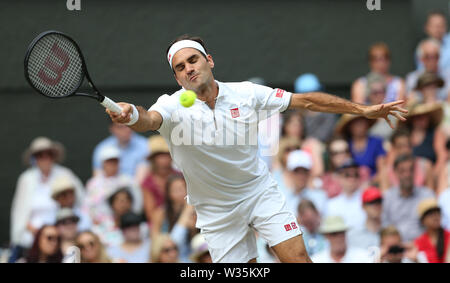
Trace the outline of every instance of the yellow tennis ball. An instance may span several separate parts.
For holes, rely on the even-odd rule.
[[[187,90],[181,94],[180,99],[180,103],[185,107],[191,107],[194,103],[197,96],[195,92],[191,90]]]

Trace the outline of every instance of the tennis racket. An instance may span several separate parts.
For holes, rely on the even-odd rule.
[[[75,41],[67,35],[57,31],[47,31],[40,34],[32,41],[27,50],[24,62],[25,76],[29,84],[38,92],[46,97],[55,98],[63,98],[73,96],[80,96],[92,98],[98,101],[106,108],[118,114],[122,112],[122,108],[109,98],[102,95],[93,83],[88,73],[85,61],[81,51],[79,47]],[[84,80],[86,78],[94,93],[82,93],[78,91]]]

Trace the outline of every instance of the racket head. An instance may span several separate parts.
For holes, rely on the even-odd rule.
[[[61,98],[73,95],[80,87],[85,77],[88,76],[84,59],[81,50],[75,41],[67,35],[57,31],[51,30],[39,34],[30,44],[27,50],[24,62],[24,66],[25,76],[29,84],[38,92],[50,98]],[[89,95],[85,95],[101,100],[100,96]]]

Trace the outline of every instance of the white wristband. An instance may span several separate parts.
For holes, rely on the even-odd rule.
[[[130,126],[134,124],[138,121],[139,117],[139,114],[137,108],[136,109],[135,105],[131,104],[133,111],[132,115],[131,113],[130,121],[125,125]]]

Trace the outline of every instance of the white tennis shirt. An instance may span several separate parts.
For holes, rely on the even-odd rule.
[[[289,105],[292,93],[282,90],[254,84],[250,82],[224,83],[216,81],[219,89],[214,110],[197,98],[193,106],[186,108],[180,104],[179,97],[186,90],[182,89],[170,95],[162,95],[155,104],[150,107],[149,111],[156,111],[161,114],[163,121],[159,131],[168,144],[174,162],[183,173],[187,183],[188,203],[195,206],[203,204],[216,205],[233,205],[258,193],[276,184],[264,162],[258,157],[257,138],[257,123],[275,113],[285,111]]]

